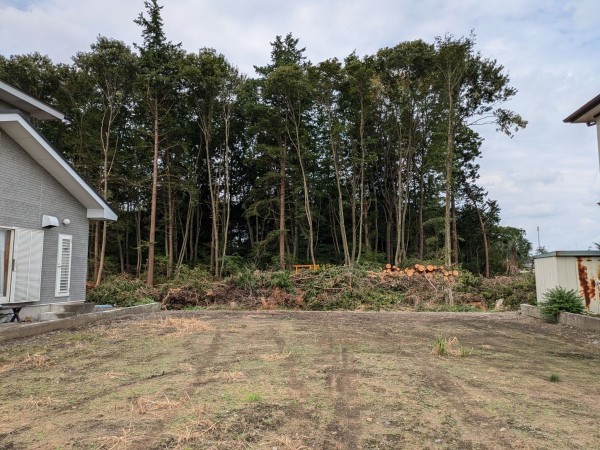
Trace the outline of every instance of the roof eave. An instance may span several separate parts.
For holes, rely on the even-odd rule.
[[[30,114],[33,117],[40,120],[64,120],[64,114],[45,103],[33,97],[21,90],[1,80],[0,81],[0,98]]]
[[[562,121],[565,123],[587,123],[596,119],[600,114],[600,94],[585,104]]]

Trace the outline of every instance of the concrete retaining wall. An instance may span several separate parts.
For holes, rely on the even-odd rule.
[[[0,341],[28,337],[53,331],[69,329],[75,328],[101,321],[108,320],[130,315],[147,313],[160,311],[160,303],[154,303],[152,304],[135,306],[91,313],[63,319],[34,323],[25,323],[0,326]]]
[[[558,319],[558,323],[586,330],[595,331],[600,331],[600,318],[596,317],[582,315],[565,312],[560,312]]]
[[[570,313],[566,312],[561,312],[558,316],[558,323],[562,325],[566,325],[585,330],[594,331],[600,331],[600,318],[596,317]],[[537,306],[526,304],[521,304],[520,309],[522,313],[528,316],[544,320],[546,319],[541,314],[540,310]]]

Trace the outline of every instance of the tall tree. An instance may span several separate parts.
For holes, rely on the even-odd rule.
[[[298,40],[289,33],[284,38],[276,36],[275,41],[271,43],[271,64],[263,67],[254,67],[258,74],[262,76],[261,84],[263,96],[263,100],[270,109],[270,117],[274,127],[267,138],[271,145],[279,146],[279,264],[280,268],[285,268],[286,224],[286,202],[288,147],[292,138],[301,162],[302,156],[300,138],[300,122],[305,100],[304,92],[306,85],[301,82],[295,85],[289,85],[295,83],[287,76],[303,76],[303,67],[305,58],[303,54],[306,48],[298,48]],[[309,228],[310,239],[312,242],[312,221],[308,190],[305,183],[304,193],[305,211]],[[314,254],[312,248],[309,253],[314,262]],[[286,87],[285,80],[290,82]]]
[[[509,135],[520,128],[525,127],[527,122],[514,112],[500,108],[501,104],[507,101],[516,94],[516,90],[509,85],[509,78],[503,71],[503,67],[494,60],[486,59],[474,51],[475,39],[473,35],[456,39],[451,35],[447,35],[443,38],[438,37],[435,44],[438,55],[437,66],[439,77],[439,87],[446,119],[445,194],[444,237],[444,258],[447,265],[452,265],[451,216],[454,187],[453,176],[455,152],[455,138],[461,127],[492,123],[497,125],[497,129]]]
[[[136,57],[123,42],[109,39],[104,37],[98,37],[97,43],[91,45],[91,52],[85,53],[79,52],[74,59],[75,68],[81,71],[88,80],[90,89],[98,97],[93,107],[98,109],[96,128],[101,156],[101,177],[99,185],[104,199],[109,201],[109,179],[121,145],[120,136],[123,132],[130,103],[132,94],[132,82],[134,78],[136,63]],[[98,285],[102,279],[106,250],[108,222],[103,222],[99,259],[96,274],[95,284]],[[122,164],[121,160],[116,164]]]
[[[176,45],[167,40],[163,28],[163,22],[160,12],[163,7],[158,5],[157,0],[146,0],[144,4],[146,9],[147,17],[142,12],[135,21],[142,29],[143,45],[135,45],[140,53],[140,68],[137,83],[138,90],[145,101],[145,111],[151,121],[152,139],[152,180],[150,221],[148,245],[147,284],[151,286],[154,284],[155,244],[158,189],[158,178],[160,155],[161,136],[164,131],[161,127],[161,121],[170,110],[177,99],[176,92],[178,81],[179,63],[182,56],[180,44]]]

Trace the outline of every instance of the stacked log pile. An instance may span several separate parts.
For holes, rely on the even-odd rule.
[[[384,275],[395,276],[405,276],[409,277],[418,276],[423,276],[427,278],[431,278],[435,276],[443,276],[444,280],[452,283],[459,274],[459,270],[447,269],[442,266],[438,266],[430,264],[426,265],[417,263],[413,266],[402,268],[395,265],[387,264],[382,268],[382,272]]]

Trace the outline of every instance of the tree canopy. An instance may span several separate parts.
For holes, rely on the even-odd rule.
[[[52,141],[120,214],[120,222],[110,226],[92,225],[90,242],[95,280],[100,281],[103,271],[170,276],[182,265],[206,264],[218,278],[240,261],[260,267],[285,266],[302,262],[352,265],[369,261],[402,264],[414,259],[439,260],[487,275],[514,271],[532,248],[521,229],[500,226],[500,207],[478,183],[479,159],[488,150],[476,127],[491,126],[508,135],[527,125],[525,120],[502,105],[517,94],[501,64],[476,52],[475,37],[440,36],[434,42],[410,41],[363,56],[352,53],[342,60],[334,58],[312,64],[297,39],[291,34],[274,37],[269,65],[256,68],[256,77],[244,76],[218,51],[206,48],[191,54],[167,39],[157,0],[149,0],[137,19],[143,43],[133,46],[102,36],[85,52],[76,53],[71,64],[57,64],[39,53],[0,57],[0,77],[65,112],[69,120],[62,124],[39,124]]]

